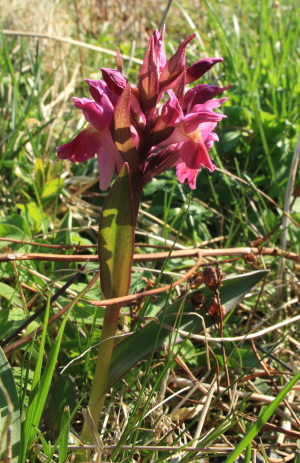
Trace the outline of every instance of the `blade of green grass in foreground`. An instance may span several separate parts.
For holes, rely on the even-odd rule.
[[[40,345],[39,352],[34,375],[33,380],[31,392],[29,400],[28,410],[26,414],[26,419],[23,430],[22,435],[22,446],[20,454],[19,462],[25,461],[28,443],[34,439],[35,431],[34,425],[36,427],[39,423],[38,414],[39,402],[41,390],[42,380],[41,376],[44,351],[46,339],[47,330],[43,330]],[[47,326],[49,318],[50,304],[50,300],[48,300],[44,320],[44,326]]]
[[[251,429],[238,445],[226,461],[225,463],[233,463],[241,454],[245,449],[253,440],[257,435],[262,428],[273,414],[289,392],[300,379],[300,370],[294,377],[284,388],[267,408],[252,427]]]
[[[70,408],[67,406],[64,411],[61,424],[60,446],[59,457],[59,463],[63,463],[66,461],[68,452],[68,440],[69,436],[70,420]]]
[[[17,463],[20,447],[20,416],[19,403],[15,381],[9,364],[6,357],[1,348],[0,349],[0,429],[0,455],[1,461],[8,461],[6,458],[10,452],[12,457],[9,461],[12,463]]]
[[[67,314],[65,314],[55,341],[51,350],[48,361],[41,377],[42,362],[44,354],[44,349],[47,330],[45,329],[42,336],[39,352],[39,356],[32,388],[29,406],[26,416],[22,441],[22,446],[19,459],[19,463],[23,463],[26,459],[26,454],[28,450],[28,445],[34,440],[36,433],[36,429],[39,425],[40,421],[47,398],[56,365],[57,359],[59,354],[63,335],[68,318]],[[70,311],[81,297],[86,293],[88,286],[79,293],[70,306],[69,311]],[[44,326],[46,327],[49,315],[49,305],[48,307],[45,316]]]

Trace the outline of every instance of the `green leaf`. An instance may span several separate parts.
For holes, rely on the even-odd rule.
[[[0,456],[1,460],[6,461],[6,455],[9,455],[10,450],[12,453],[12,460],[8,460],[13,463],[17,463],[20,449],[20,418],[19,401],[16,387],[13,375],[9,364],[1,348],[0,349]]]
[[[28,240],[28,236],[22,230],[15,226],[10,224],[4,223],[0,223],[0,237],[3,238],[9,238],[19,240],[20,240],[21,243],[23,240]],[[1,240],[0,243],[0,248],[1,248],[7,245],[11,246],[12,242],[8,240],[8,241]]]
[[[44,182],[45,178],[45,170],[44,163],[42,158],[37,158],[35,164],[34,168],[35,174],[35,179],[37,188],[40,193],[43,189]]]
[[[135,365],[153,351],[153,348],[158,349],[170,342],[177,342],[181,340],[179,336],[172,340],[172,333],[175,329],[179,329],[192,333],[197,333],[203,329],[202,321],[199,315],[203,317],[206,327],[211,326],[215,321],[208,313],[210,300],[214,293],[207,288],[200,288],[207,300],[203,307],[199,311],[195,312],[195,306],[189,301],[194,292],[190,293],[185,300],[183,296],[158,314],[157,318],[157,322],[151,322],[119,344],[114,351],[108,377],[108,389],[118,381]],[[227,313],[235,307],[253,287],[256,284],[268,273],[268,270],[261,270],[225,279],[223,285],[220,289],[220,295],[222,303],[226,308]],[[156,346],[153,345],[156,339]]]
[[[59,437],[60,431],[63,424],[65,413],[65,407],[68,407],[69,415],[76,408],[78,400],[78,389],[74,379],[70,375],[59,376],[51,385],[43,413],[42,415],[40,428],[43,433],[46,432],[46,438],[53,442]]]
[[[99,238],[99,250],[100,272],[101,286],[103,293],[107,299],[123,296],[128,294],[130,284],[131,272],[134,248],[134,228],[133,207],[129,168],[127,163],[125,163],[110,191],[103,207],[100,223]]]
[[[225,463],[233,463],[238,458],[248,445],[250,445],[257,435],[262,428],[267,422],[274,413],[278,407],[283,401],[289,392],[296,384],[300,379],[300,370],[277,396],[265,410],[255,423],[253,423],[250,429],[246,435],[241,441],[228,458]]]
[[[57,195],[59,191],[62,186],[63,182],[62,182],[61,178],[57,178],[49,181],[46,183],[43,189],[41,197],[44,199]]]
[[[35,203],[31,201],[25,204],[19,203],[16,204],[18,208],[22,211],[22,214],[27,221],[34,227],[35,227],[35,232],[37,232],[41,230],[44,223],[45,229],[48,229],[49,222],[49,218],[47,215],[43,214],[43,212],[39,206]]]
[[[4,283],[0,282],[0,297],[3,297],[11,302],[11,303],[16,305],[20,307],[23,305],[19,295],[14,288]]]

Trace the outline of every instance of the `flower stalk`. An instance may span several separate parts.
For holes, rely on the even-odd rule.
[[[105,399],[107,384],[107,378],[112,356],[119,318],[119,314],[121,305],[119,303],[118,305],[107,307],[104,319],[100,343],[94,376],[94,379],[90,395],[88,406],[93,420],[96,425],[99,423],[101,414]],[[81,436],[84,441],[90,441],[92,438],[92,434],[87,422],[85,420],[81,435]]]

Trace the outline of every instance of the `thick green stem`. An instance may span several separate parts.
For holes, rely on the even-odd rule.
[[[107,380],[115,339],[119,317],[120,305],[107,307],[104,319],[104,321],[96,365],[95,373],[88,406],[93,420],[97,428],[105,399],[107,384]],[[81,436],[84,441],[88,441],[92,439],[91,431],[86,420],[82,430]],[[76,461],[86,461],[86,451],[78,455]]]

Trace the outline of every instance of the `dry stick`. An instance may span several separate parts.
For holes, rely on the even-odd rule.
[[[222,355],[224,363],[225,376],[226,378],[227,385],[229,396],[230,403],[234,406],[233,403],[233,395],[231,385],[230,374],[229,376],[228,362],[225,345],[223,342],[221,345]],[[215,294],[215,296],[217,299],[219,310],[220,316],[219,327],[220,337],[224,339],[224,331],[223,318],[224,318],[222,310],[222,304],[219,291],[220,290],[216,289]],[[241,421],[239,420],[238,419],[237,424],[241,431],[244,436],[246,435],[246,430]],[[256,443],[255,439],[254,442]]]
[[[61,251],[63,251],[71,249],[87,250],[91,248],[97,248],[97,245],[66,245],[55,244],[41,243],[28,240],[24,240],[16,239],[12,238],[0,237],[0,241],[15,243],[24,245],[25,244],[29,245],[43,248],[44,247],[52,249],[57,249]]]
[[[197,426],[194,436],[193,435],[194,442],[192,446],[196,447],[200,438],[201,433],[203,429],[204,423],[208,413],[211,402],[213,398],[214,393],[218,386],[217,387],[216,380],[216,374],[215,374],[212,380],[210,388],[209,388],[205,403],[199,420]]]
[[[162,18],[159,25],[158,29],[161,30],[166,23],[166,19],[170,9],[173,2],[173,0],[168,0],[168,3],[163,13]]]
[[[117,445],[104,445],[102,450],[114,450],[117,448],[120,450],[132,450],[133,448],[136,450],[145,451],[149,450],[154,451],[168,451],[172,452],[179,451],[202,452],[213,452],[217,454],[219,453],[232,452],[232,446],[227,446],[217,445],[213,446],[197,447],[197,448],[184,445],[180,447],[176,446],[142,445],[124,445],[119,446]],[[89,450],[95,450],[95,445],[89,445],[87,444],[83,446],[81,445],[71,444],[67,446],[69,450],[82,450],[82,448]],[[297,448],[298,444],[296,443],[286,443],[279,446],[284,448],[287,447]],[[264,443],[263,446],[264,449],[277,448],[277,444]],[[44,450],[44,445],[38,444],[36,449]],[[57,445],[57,450],[59,450],[61,446]],[[267,437],[270,438],[269,434]]]
[[[29,37],[46,39],[55,41],[62,42],[77,46],[104,53],[116,57],[116,52],[108,49],[76,40],[66,37],[52,36],[52,35],[35,32],[27,32],[16,30],[11,30],[3,29],[2,32],[4,35],[15,36],[22,36]],[[139,64],[143,64],[142,60],[123,54],[122,53],[122,58],[126,60],[130,60],[134,62]]]
[[[286,252],[276,247],[256,248],[258,247],[235,247],[237,248],[219,249],[201,249],[202,256],[205,257],[215,257],[243,255],[251,254],[256,255],[267,255],[277,257],[283,256],[287,259],[300,263],[300,255],[292,252]],[[98,255],[62,255],[42,253],[19,253],[10,253],[0,254],[0,262],[7,262],[23,260],[53,261],[66,263],[77,262],[85,262],[88,260],[91,262],[98,262]],[[169,257],[170,252],[157,252],[159,253],[138,254],[134,254],[133,258],[133,262],[138,263],[164,260]],[[196,248],[191,249],[172,251],[170,259],[190,257],[197,257],[200,249]]]
[[[297,316],[287,319],[275,325],[273,325],[267,328],[257,332],[233,337],[210,337],[202,335],[193,334],[187,331],[184,331],[179,329],[178,332],[181,336],[188,336],[193,339],[200,341],[216,342],[220,343],[229,342],[237,342],[246,341],[251,339],[260,338],[264,335],[270,332],[278,329],[289,324],[294,324],[300,321],[300,315]],[[296,298],[289,302],[293,303],[297,303],[298,299]]]
[[[264,276],[263,282],[260,289],[259,294],[254,307],[253,306],[253,310],[251,310],[251,314],[248,321],[247,326],[247,331],[250,332],[252,328],[256,314],[258,306],[259,303],[264,290],[265,285],[267,280],[267,275]],[[264,263],[264,267],[265,269],[265,265]]]
[[[277,256],[283,253],[279,248],[266,248],[262,249],[242,247],[243,248],[233,248],[221,250],[201,250],[197,249],[173,251],[171,256],[166,252],[147,254],[134,254],[134,262],[142,262],[163,260],[168,257],[172,258],[187,257],[195,257],[201,252],[202,257],[208,256],[241,255],[250,253],[258,255],[270,255]],[[54,254],[24,253],[16,253],[12,254],[0,254],[0,262],[4,262],[20,260],[42,260],[49,261],[72,262],[85,262],[88,260],[94,262],[98,262],[97,256],[86,255],[78,256],[58,256]],[[144,297],[160,293],[170,288],[170,285],[165,287],[147,291],[133,295],[102,301],[89,301],[95,306],[108,306],[117,303],[124,303],[138,300]],[[300,263],[300,256],[295,253],[286,253],[285,257]],[[180,284],[183,281],[179,280],[171,286]],[[184,276],[183,282],[186,278]]]
[[[282,423],[282,427],[286,428],[287,429],[291,429],[292,423],[291,416],[290,416],[288,407],[285,407],[284,412],[287,416],[283,419]],[[288,394],[286,398],[286,401],[290,404],[294,402],[296,391],[292,389]],[[285,438],[284,434],[280,433],[277,437],[277,443],[279,447],[282,443],[283,443]],[[299,429],[299,420],[296,422],[298,427]]]
[[[198,448],[183,445],[179,447],[178,446],[142,445],[121,445],[120,447],[117,445],[104,445],[102,450],[114,450],[117,448],[120,450],[130,450],[134,449],[138,451],[168,451],[172,452],[180,451],[203,452],[208,452],[208,451],[216,453],[216,454],[221,453],[232,451],[232,447],[228,446],[214,446],[196,447]],[[95,450],[95,445],[80,445],[72,444],[67,446],[69,450]],[[37,448],[40,450],[44,450],[44,446],[38,443]],[[269,448],[268,445],[263,448]],[[57,450],[61,447],[58,445]]]

